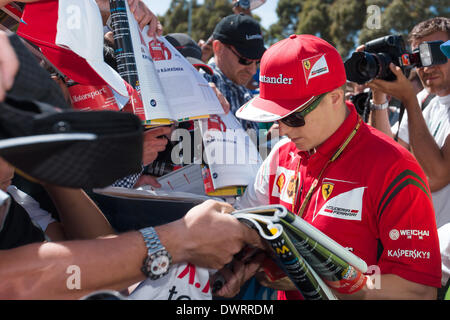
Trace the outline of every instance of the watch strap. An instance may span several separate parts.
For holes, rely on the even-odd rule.
[[[163,245],[161,243],[155,229],[152,227],[149,227],[141,229],[139,231],[142,235],[147,248],[148,254],[149,255],[150,255],[160,250],[165,249]]]
[[[371,110],[384,110],[388,108],[389,106],[389,102],[387,101],[381,104],[375,104],[371,98],[370,103]]]
[[[156,231],[153,227],[148,227],[139,230],[143,238],[147,248],[147,256],[145,260],[141,269],[145,276],[152,280],[156,280],[164,276],[169,272],[170,266],[172,262],[172,258],[170,254],[161,243],[158,235]],[[152,262],[160,256],[164,256],[167,257],[168,264],[167,269],[164,273],[160,273],[156,274],[152,272],[152,267],[151,269]]]

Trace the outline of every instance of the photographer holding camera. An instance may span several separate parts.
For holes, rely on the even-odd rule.
[[[391,63],[389,67],[396,80],[388,81],[376,79],[367,84],[373,90],[372,111],[372,125],[394,138],[388,119],[386,94],[396,97],[403,103],[406,113],[398,129],[398,142],[412,152],[422,167],[427,176],[431,191],[436,217],[436,222],[438,229],[450,221],[450,67],[450,63],[445,55],[443,60],[434,58],[442,53],[430,52],[429,56],[432,63],[427,65],[426,56],[421,56],[421,60],[417,66],[417,72],[425,89],[415,96],[413,84],[402,73],[402,68]],[[422,22],[415,26],[408,37],[413,51],[420,47],[419,52],[427,45],[444,42],[450,40],[450,18],[437,17]],[[441,283],[445,284],[448,280],[448,276],[444,276]]]
[[[394,136],[387,120],[387,113],[383,106],[386,101],[386,93],[401,100],[406,110],[406,114],[400,126],[398,134],[400,144],[412,151],[427,175],[431,189],[436,213],[437,226],[439,227],[450,220],[449,208],[450,204],[450,94],[450,63],[445,56],[445,63],[424,67],[417,68],[418,74],[425,88],[415,97],[412,83],[406,79],[400,67],[390,64],[390,69],[396,77],[396,81],[386,81],[378,79],[372,81],[367,85],[373,90],[372,111],[373,126],[393,137]],[[411,32],[409,39],[412,49],[418,48],[421,43],[440,40],[446,42],[450,37],[450,19],[438,17],[419,23]],[[423,112],[421,106],[429,94],[435,95]]]

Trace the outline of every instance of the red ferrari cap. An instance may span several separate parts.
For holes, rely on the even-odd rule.
[[[299,111],[317,96],[335,89],[346,83],[346,75],[342,58],[336,49],[326,41],[313,35],[292,35],[288,38],[280,41],[271,46],[264,54],[261,61],[260,74],[260,95],[254,98],[244,105],[237,111],[236,116],[246,120],[261,122],[272,122],[285,117],[294,112]]]

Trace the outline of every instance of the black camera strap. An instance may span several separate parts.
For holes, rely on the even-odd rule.
[[[401,122],[404,114],[405,108],[403,104],[403,102],[400,106],[400,110],[398,124],[398,128],[395,137],[394,136],[395,141],[398,141],[398,138]],[[436,95],[434,94],[428,94],[426,98],[422,101],[421,106],[422,111],[428,106],[431,101]]]
[[[426,98],[423,101],[421,107],[422,111],[426,108],[431,101],[436,95],[434,94],[428,94]]]
[[[405,108],[402,102],[400,105],[400,111],[399,115],[398,126],[397,131],[395,135],[394,140],[398,142],[398,137],[400,129],[401,122],[404,114]]]

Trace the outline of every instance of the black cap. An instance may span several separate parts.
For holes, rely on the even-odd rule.
[[[264,41],[259,23],[248,15],[242,14],[236,14],[230,15],[222,19],[216,26],[213,33],[213,38],[220,41],[225,44],[233,45],[238,52],[244,57],[250,59],[260,59],[265,51]]]
[[[201,48],[197,44],[189,35],[182,33],[172,33],[165,36],[166,40],[180,52],[193,66],[201,68],[207,73],[211,75],[214,73],[211,67],[206,64],[201,60],[202,54]]]

